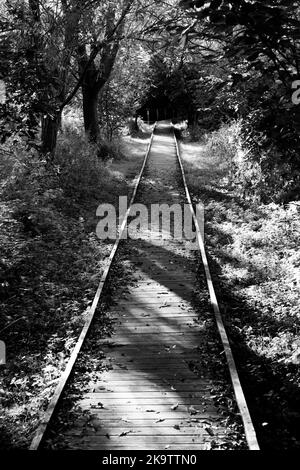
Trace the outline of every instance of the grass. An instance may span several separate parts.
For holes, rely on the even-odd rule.
[[[112,241],[98,241],[95,231],[97,223],[96,210],[100,203],[116,203],[120,195],[131,195],[133,179],[139,172],[148,143],[147,139],[125,137],[118,142],[119,153],[103,161],[97,157],[97,148],[90,146],[82,135],[73,128],[69,128],[59,139],[55,161],[51,164],[41,160],[37,152],[28,150],[21,141],[7,141],[0,150],[5,158],[1,159],[0,214],[1,245],[0,252],[0,339],[6,343],[7,353],[7,365],[1,366],[0,393],[1,415],[0,429],[2,449],[18,449],[27,448],[39,419],[41,411],[46,407],[73,348],[83,325],[86,311],[93,299],[105,260],[111,251]],[[108,291],[97,315],[101,314],[109,295]]]
[[[231,165],[241,157],[238,127],[225,125],[217,132],[205,136],[198,144],[185,139],[180,145],[188,184],[195,202],[202,201],[206,206],[205,215],[206,245],[221,307],[233,344],[234,350],[261,446],[266,449],[300,449],[299,385],[300,343],[299,337],[300,325],[300,269],[299,239],[300,231],[300,216],[299,205],[296,201],[284,206],[274,203],[265,205],[245,199],[239,186],[232,182]]]

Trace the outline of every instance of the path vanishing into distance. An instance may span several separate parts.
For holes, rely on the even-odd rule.
[[[159,449],[201,450],[216,448],[232,448],[236,435],[232,435],[228,416],[218,400],[223,389],[230,389],[230,380],[211,308],[204,275],[199,256],[188,240],[176,240],[168,233],[154,237],[150,230],[140,230],[135,237],[121,242],[118,255],[128,270],[129,281],[113,295],[113,304],[106,314],[114,327],[113,335],[99,340],[90,360],[101,362],[100,370],[94,374],[87,388],[74,403],[74,420],[64,425],[56,437],[54,430],[44,446],[49,448],[106,450]],[[186,199],[171,124],[162,121],[157,126],[143,176],[134,203],[150,204],[186,204]],[[74,373],[72,388],[77,389],[76,380],[83,368],[81,360],[80,370]],[[240,440],[246,442],[241,434]]]

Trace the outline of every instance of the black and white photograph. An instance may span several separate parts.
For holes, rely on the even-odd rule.
[[[65,451],[75,459],[84,453],[83,466],[94,455],[96,466],[136,468],[145,465],[203,467],[207,456],[248,455],[300,451],[300,2],[291,0],[0,0],[0,451],[21,451],[23,460],[46,453],[50,460]]]

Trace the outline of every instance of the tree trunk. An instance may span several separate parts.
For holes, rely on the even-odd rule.
[[[85,132],[89,137],[90,141],[96,143],[98,139],[99,134],[98,115],[98,100],[99,92],[92,87],[84,84],[82,88],[83,104],[83,112]]]
[[[133,133],[139,132],[138,118],[139,116],[137,112],[136,112],[135,116],[132,120],[132,129],[131,129]]]
[[[53,155],[56,147],[58,130],[59,120],[59,115],[51,116],[53,115],[47,115],[42,118],[42,133],[41,137],[42,145],[41,149],[44,154],[49,154]]]

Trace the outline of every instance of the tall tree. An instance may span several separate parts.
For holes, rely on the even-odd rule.
[[[98,101],[100,92],[109,78],[115,62],[124,30],[124,22],[126,17],[129,13],[134,0],[124,0],[120,2],[108,2],[106,6],[101,8],[101,14],[96,22],[92,22],[93,32],[93,40],[89,43],[83,43],[78,46],[78,56],[79,72],[82,78],[82,87],[83,111],[85,131],[93,142],[97,141],[99,133],[98,114]],[[103,38],[101,42],[95,33],[95,29],[100,27]]]

